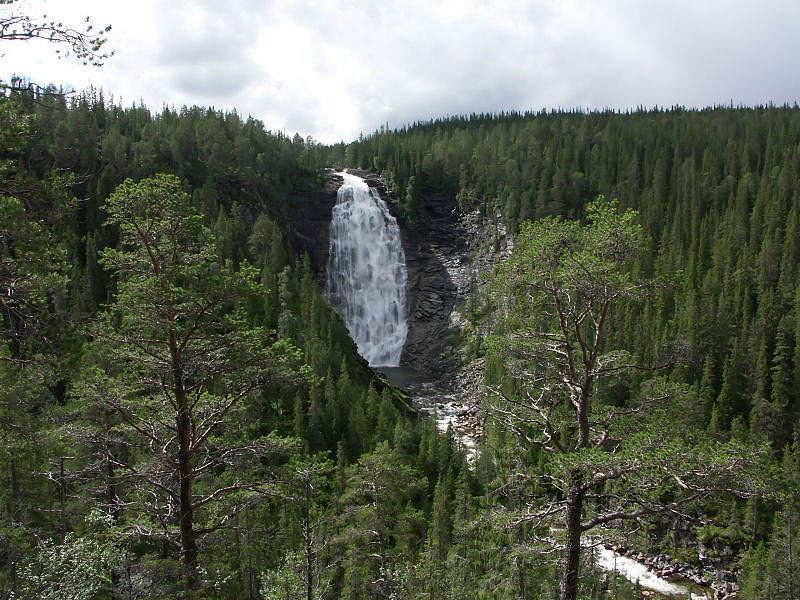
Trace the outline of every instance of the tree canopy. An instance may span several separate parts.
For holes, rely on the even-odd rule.
[[[552,541],[565,552],[560,598],[567,600],[577,599],[582,535],[603,524],[635,520],[662,512],[678,512],[681,506],[723,489],[747,491],[744,485],[733,483],[740,474],[747,483],[754,458],[745,449],[704,444],[703,433],[683,396],[689,392],[662,381],[645,382],[627,393],[619,392],[632,384],[624,378],[636,371],[656,373],[661,365],[643,365],[632,351],[614,347],[608,333],[615,325],[621,304],[646,300],[662,283],[655,279],[635,277],[631,267],[645,246],[645,235],[634,210],[618,211],[618,203],[600,198],[586,206],[586,224],[554,217],[523,225],[510,258],[499,266],[488,288],[497,310],[496,334],[489,339],[490,358],[501,362],[507,375],[494,388],[495,401],[490,399],[489,416],[514,433],[528,449],[548,454],[547,468],[537,475],[556,495],[533,496],[519,519],[533,523],[534,535],[550,536],[554,516],[562,520],[564,542]]]

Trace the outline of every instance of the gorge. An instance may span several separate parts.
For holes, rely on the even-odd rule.
[[[797,444],[798,311],[800,112],[796,107],[454,117],[329,147],[267,132],[259,122],[203,108],[155,113],[77,97],[74,105],[45,96],[6,101],[8,147],[3,162],[3,324],[0,484],[0,597],[146,597],[283,598],[410,598],[553,598],[559,583],[557,547],[569,526],[554,512],[566,506],[570,469],[577,468],[596,491],[584,504],[584,517],[595,532],[582,539],[577,598],[659,598],[605,569],[640,579],[644,568],[687,589],[675,595],[748,600],[797,597],[800,450]],[[570,244],[532,243],[554,233],[596,235],[589,222],[599,195],[620,201],[616,225],[632,210],[645,233],[643,252],[620,275],[648,280],[648,298],[619,304],[601,350],[624,368],[630,355],[650,367],[680,360],[657,378],[638,370],[596,385],[589,420],[597,447],[545,454],[524,438],[542,428],[515,433],[481,417],[476,401],[485,383],[530,410],[520,338],[488,299],[509,300],[517,290],[502,284],[500,264],[527,268],[526,251],[571,248]],[[358,348],[328,286],[332,225],[341,187],[347,211],[356,214],[352,175],[381,225],[397,221],[392,253],[356,264],[373,245],[362,238],[335,242],[356,282],[343,296],[362,299],[379,263],[395,291],[352,310],[366,323],[380,304],[388,315],[390,340],[407,325],[403,350],[372,355],[363,349],[380,345],[374,324]],[[572,450],[578,427],[561,391],[542,410],[561,446]],[[673,509],[612,528],[597,520],[618,509]],[[511,313],[524,326],[539,314],[522,295]],[[189,389],[188,421],[175,422],[170,402]],[[476,461],[453,442],[482,434]],[[152,219],[132,241],[127,213]],[[414,371],[413,385],[382,377],[394,368]],[[169,268],[140,277],[138,268],[164,256]],[[91,574],[53,557],[84,557]],[[76,593],[42,594],[43,584],[61,590],[68,580]],[[174,430],[180,425],[191,443],[179,452]],[[588,244],[579,246],[599,265],[609,262]],[[358,233],[373,220],[366,212],[356,219]],[[163,354],[171,341],[180,366]],[[176,489],[180,481],[192,482],[190,495]],[[192,522],[182,528],[180,504]],[[382,489],[379,512],[371,490]],[[543,523],[523,519],[545,513]],[[614,420],[607,437],[599,428]]]
[[[362,357],[373,367],[410,392],[414,406],[444,433],[450,426],[473,464],[477,454],[481,427],[479,421],[477,373],[448,364],[443,337],[464,324],[458,311],[480,272],[490,271],[494,262],[510,252],[514,242],[507,232],[478,211],[463,216],[454,208],[447,211],[450,221],[437,229],[434,218],[414,230],[401,230],[396,217],[390,213],[391,198],[376,175],[344,171],[327,174],[326,180],[336,186],[336,202],[331,209],[328,252],[325,262],[326,296],[343,319]],[[636,560],[601,544],[588,543],[587,549],[593,548],[595,566],[601,570],[615,572],[656,597],[703,599],[713,593],[700,573],[689,574],[687,565],[671,566],[678,580],[667,580],[646,559]],[[415,330],[418,347],[406,348],[410,322]],[[430,354],[419,370],[411,368],[427,350]],[[411,278],[406,263],[405,245],[412,257]],[[435,333],[433,337],[419,334],[419,330]],[[447,243],[455,237],[462,243]],[[486,237],[491,229],[495,238]]]

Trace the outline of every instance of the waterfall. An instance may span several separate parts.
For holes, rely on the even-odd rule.
[[[360,353],[372,366],[398,366],[408,330],[406,318],[406,296],[407,270],[397,222],[376,190],[369,187],[362,178],[343,172],[344,182],[338,191],[337,202],[333,209],[330,231],[330,243],[327,270],[327,295],[334,308],[341,314]]]

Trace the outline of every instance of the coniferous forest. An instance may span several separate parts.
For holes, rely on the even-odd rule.
[[[714,564],[719,576],[735,578],[742,599],[798,598],[800,582],[800,108],[792,106],[474,115],[424,122],[330,146],[270,132],[261,121],[203,107],[161,110],[114,105],[99,92],[71,95],[15,82],[0,98],[0,598],[116,599],[641,598],[639,587],[594,567],[587,546],[602,540],[691,565]],[[406,227],[421,228],[427,200],[444,194],[514,238],[514,250],[476,285],[462,310],[468,322],[459,341],[461,362],[481,365],[485,427],[476,458],[470,460],[451,429],[445,434],[413,409],[407,393],[367,367],[323,291],[290,221],[291,208],[300,194],[319,189],[327,166],[361,168],[382,175]]]

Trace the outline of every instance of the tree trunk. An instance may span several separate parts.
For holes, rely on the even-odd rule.
[[[192,433],[190,409],[186,392],[181,357],[174,331],[170,333],[169,341],[172,358],[173,387],[177,412],[178,462],[180,537],[184,574],[184,582],[187,600],[192,597],[197,584],[198,551],[193,519],[193,503],[192,492],[193,472],[191,456],[191,437]]]
[[[526,591],[526,586],[524,568],[521,557],[517,555],[514,560],[517,579],[518,595],[518,600],[527,600]],[[521,524],[517,529],[517,541],[520,545],[524,543],[524,539]]]
[[[59,492],[60,519],[61,525],[62,535],[66,535],[67,529],[65,505],[66,501],[65,478],[65,467],[64,465],[65,457],[61,456],[60,459]]]
[[[518,600],[526,600],[526,593],[525,591],[526,587],[525,583],[524,572],[520,564],[520,558],[518,555],[514,560],[515,568],[516,572],[517,586],[517,594]]]
[[[794,515],[789,515],[788,524],[788,551],[789,595],[792,600],[796,597],[795,593],[794,572],[795,567],[793,563],[793,548],[794,526],[793,528],[794,520]]]
[[[314,555],[311,516],[311,507],[312,501],[311,494],[310,483],[306,483],[305,490],[304,519],[303,532],[305,540],[306,568],[306,596],[307,600],[314,600],[313,585],[313,561]]]
[[[114,450],[110,442],[111,430],[111,417],[114,412],[106,408],[103,412],[104,430],[105,434],[106,470],[107,483],[106,484],[106,496],[110,511],[114,524],[118,524],[120,515],[119,500],[115,484],[115,470],[113,461],[114,455]]]
[[[567,504],[565,520],[565,545],[564,566],[560,590],[561,590],[560,600],[577,600],[579,568],[580,562],[581,521],[584,492],[580,489],[583,482],[583,473],[579,470],[574,470],[571,474],[569,487],[566,499]]]
[[[115,485],[115,471],[112,459],[114,457],[113,448],[110,442],[111,420],[114,411],[104,408],[103,413],[105,455],[106,477],[106,497],[113,523],[116,525],[119,523],[120,511],[118,498]],[[111,576],[111,588],[114,590],[119,589],[121,576],[117,569],[112,569]]]
[[[20,502],[19,503],[20,493],[16,462],[13,456],[10,460],[11,497],[11,513],[14,519],[20,518],[19,512]]]
[[[197,585],[198,552],[193,523],[193,509],[191,505],[192,496],[191,491],[191,480],[188,471],[184,467],[183,457],[181,459],[180,503],[179,507],[181,546],[184,569],[184,575],[187,598],[191,597]]]

